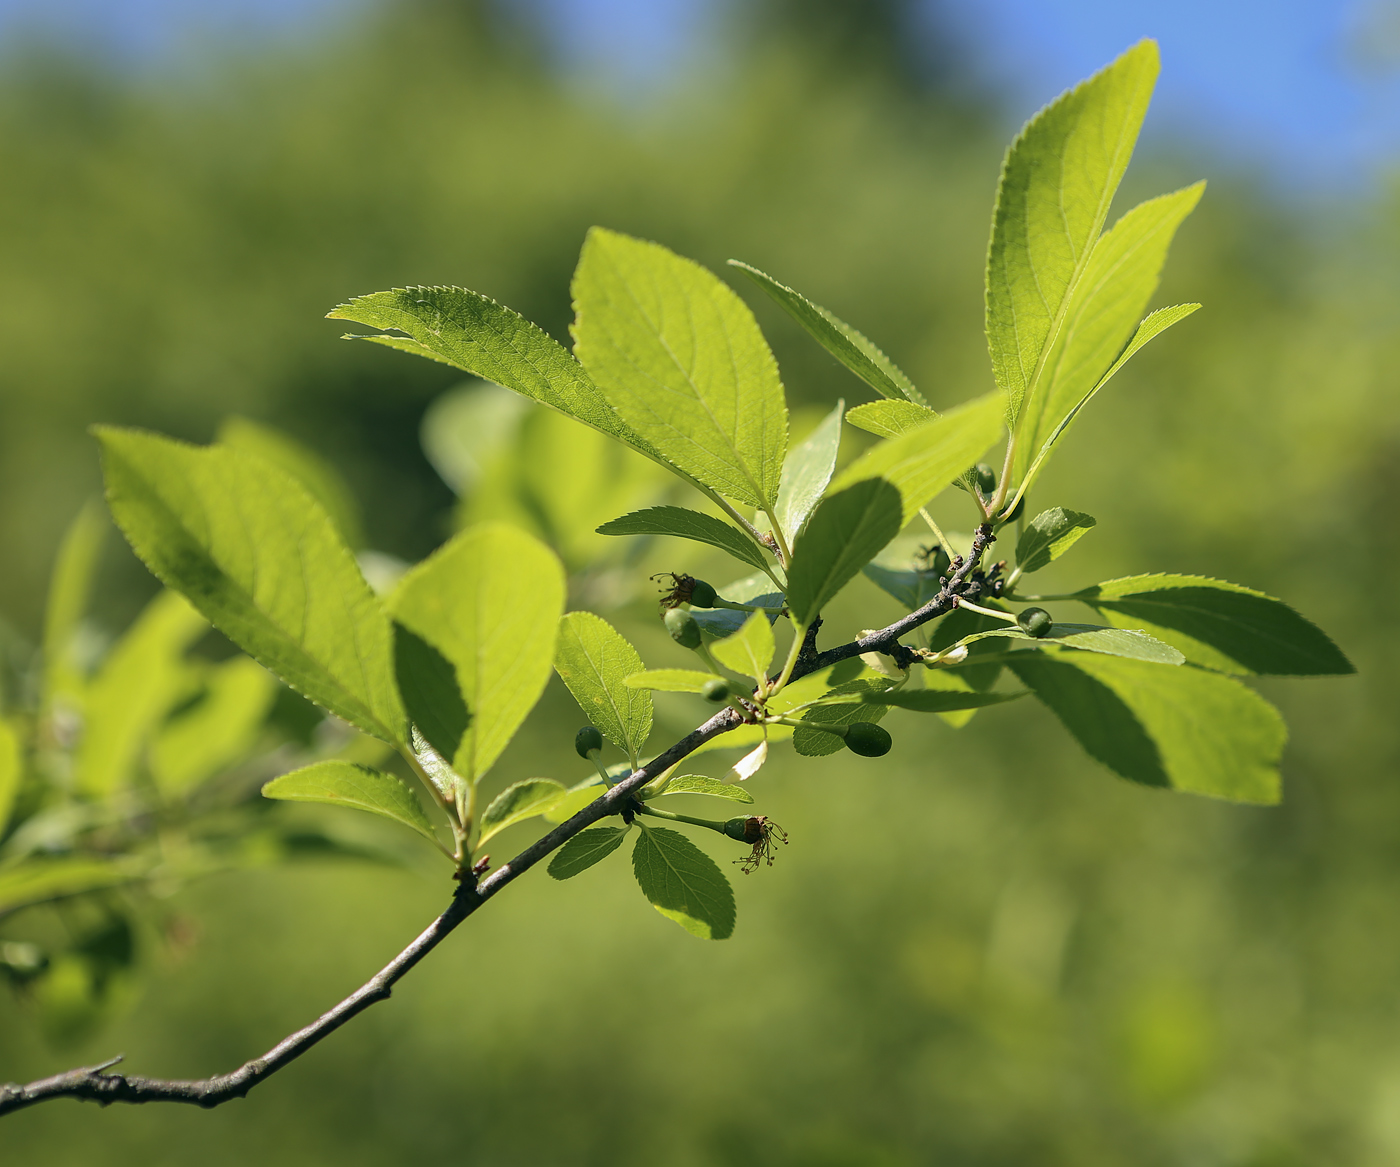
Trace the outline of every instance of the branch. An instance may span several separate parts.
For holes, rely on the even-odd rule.
[[[179,1102],[211,1109],[245,1094],[370,1006],[391,996],[393,986],[484,903],[583,829],[605,817],[621,813],[635,792],[712,738],[735,728],[743,722],[737,710],[727,706],[643,767],[636,770],[566,822],[559,825],[478,883],[463,882],[442,914],[380,972],[314,1022],[284,1039],[267,1053],[226,1074],[191,1080],[167,1080],[108,1073],[122,1059],[118,1057],[96,1066],[78,1068],[24,1085],[0,1085],[0,1116],[58,1097],[109,1103]],[[959,596],[977,587],[969,580],[994,537],[990,524],[978,527],[968,558],[942,580],[938,595],[925,606],[872,635],[818,654],[815,644],[818,622],[814,622],[802,646],[793,679],[861,653],[875,651],[889,653],[902,663],[907,650],[897,643],[901,636],[956,607]]]

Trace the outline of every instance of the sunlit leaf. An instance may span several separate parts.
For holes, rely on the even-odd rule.
[[[736,633],[722,640],[716,641],[710,646],[711,653],[719,663],[735,671],[753,678],[759,686],[765,683],[775,650],[775,642],[770,622],[764,613],[753,613]]]
[[[882,437],[896,437],[927,424],[939,415],[925,406],[902,400],[885,400],[863,404],[851,409],[846,415],[846,420],[858,428]]]
[[[741,561],[761,570],[772,569],[773,561],[752,539],[727,522],[706,514],[675,506],[658,506],[615,518],[597,528],[599,534],[615,536],[626,535],[661,535],[688,539],[722,549]]]
[[[820,501],[833,474],[839,449],[844,402],[839,400],[836,406],[803,441],[789,450],[784,464],[774,517],[791,545]]]
[[[22,743],[15,726],[7,720],[0,719],[0,838],[4,837],[24,775]]]
[[[457,683],[456,670],[450,661],[433,646],[399,623],[394,624],[396,678],[406,710],[414,726],[436,753],[444,759],[454,759],[471,717]]]
[[[270,799],[327,804],[362,810],[399,823],[436,842],[431,824],[417,796],[409,786],[397,777],[347,762],[331,760],[319,762],[274,779],[262,787],[262,794]]]
[[[1015,625],[1004,625],[974,635],[966,641],[970,644],[987,639],[1014,639],[1044,646],[1064,647],[1168,665],[1182,665],[1187,658],[1174,647],[1140,630],[1068,623],[1056,621],[1049,632],[1039,638],[1030,636]]]
[[[604,859],[618,849],[630,829],[626,826],[618,827],[594,827],[585,830],[567,840],[552,858],[547,870],[552,877],[558,880],[564,880],[577,875]]]
[[[732,935],[736,917],[735,902],[729,883],[714,861],[684,835],[665,828],[643,826],[633,851],[633,868],[636,879],[646,897],[660,913],[698,937],[719,940]]]
[[[702,775],[681,775],[671,779],[662,793],[664,795],[690,794],[695,795],[705,795],[748,804],[754,803],[753,797],[741,787]]]
[[[477,847],[484,845],[491,837],[510,826],[553,810],[568,794],[563,784],[547,779],[536,778],[514,783],[494,798],[481,816]]]
[[[643,663],[635,648],[606,621],[590,612],[571,612],[561,618],[554,667],[591,723],[628,755],[634,765],[650,733],[653,716],[652,700],[646,689],[627,686],[623,681],[642,670]]]
[[[207,673],[204,696],[163,725],[150,747],[150,769],[158,787],[166,797],[181,795],[246,757],[258,739],[276,695],[277,686],[273,677],[252,659],[240,656],[221,664]]]
[[[715,674],[697,670],[675,669],[641,670],[624,678],[624,685],[630,689],[693,693],[701,693],[706,686],[717,679]]]
[[[869,478],[832,493],[821,501],[794,547],[788,574],[787,601],[794,625],[805,629],[820,613],[823,607],[843,589],[881,549],[897,536],[904,522],[900,492],[882,478]]]
[[[1057,507],[1038,515],[1028,523],[1017,544],[1016,559],[1018,568],[1024,575],[1040,570],[1059,557],[1096,525],[1096,520],[1088,514]]]

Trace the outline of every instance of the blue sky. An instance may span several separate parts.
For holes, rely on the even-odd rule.
[[[1322,194],[1364,189],[1400,155],[1400,0],[929,0],[950,21],[975,72],[1008,95],[1007,106],[1021,116],[1146,34],[1161,41],[1165,67],[1148,131],[1190,135],[1217,152],[1278,176],[1283,185]],[[26,26],[112,52],[137,66],[177,54],[189,34],[306,36],[352,12],[365,0],[0,0],[0,43],[13,40]],[[511,0],[544,16],[561,60],[582,73],[609,77],[623,100],[644,101],[649,86],[662,83],[706,37],[716,0]]]

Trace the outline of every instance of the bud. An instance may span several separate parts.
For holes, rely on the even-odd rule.
[[[997,480],[996,471],[987,463],[978,463],[975,468],[974,473],[977,486],[983,495],[990,495],[995,491]]]
[[[592,725],[587,725],[578,730],[575,740],[575,750],[581,758],[588,759],[593,751],[601,751],[603,740],[600,731]]]
[[[1030,636],[1036,638],[1042,638],[1050,632],[1053,626],[1053,622],[1048,612],[1041,608],[1031,607],[1020,612],[1017,616],[1016,621],[1019,628]]]
[[[699,624],[688,610],[673,607],[665,613],[664,622],[669,633],[674,640],[683,647],[694,650],[700,647],[702,638]]]

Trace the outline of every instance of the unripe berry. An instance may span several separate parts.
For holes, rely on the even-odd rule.
[[[707,700],[717,703],[727,701],[730,695],[730,689],[728,684],[724,679],[716,678],[705,683],[701,691],[702,696]]]
[[[587,725],[578,730],[575,740],[575,750],[581,758],[588,759],[591,751],[601,751],[603,740],[600,731],[592,725]]]
[[[1026,496],[1023,494],[1016,503],[1013,509],[1005,515],[1003,521],[1008,522],[1014,522],[1021,516],[1025,508]]]
[[[674,640],[683,647],[694,650],[700,647],[702,638],[699,624],[688,610],[678,608],[674,608],[666,612],[664,622],[669,633]]]
[[[713,607],[717,597],[714,587],[706,581],[697,579],[692,582],[689,602],[696,607],[708,609]]]
[[[997,480],[995,470],[987,463],[978,463],[975,468],[975,480],[980,491],[985,495],[990,495],[995,489]]]
[[[892,745],[891,735],[877,724],[868,722],[857,722],[850,725],[845,738],[845,744],[852,752],[865,757],[878,757],[888,753]]]
[[[749,843],[757,843],[763,838],[764,818],[757,816],[740,816],[726,821],[724,825],[724,833],[729,837],[738,841]]]
[[[1036,638],[1042,638],[1050,632],[1053,626],[1053,622],[1048,612],[1038,607],[1030,607],[1020,612],[1017,616],[1016,621],[1019,628],[1030,636]]]

